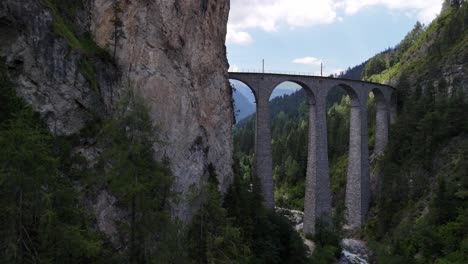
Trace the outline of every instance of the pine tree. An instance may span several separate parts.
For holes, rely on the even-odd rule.
[[[452,193],[447,189],[447,184],[445,179],[443,176],[438,179],[438,183],[436,192],[433,200],[430,207],[430,213],[431,219],[433,224],[439,225],[443,224],[450,220],[456,214],[456,210],[453,205],[454,198]]]
[[[113,0],[112,4],[113,16],[111,20],[113,26],[113,30],[111,34],[111,39],[113,48],[113,56],[115,60],[117,48],[121,39],[126,39],[126,35],[124,31],[124,24],[121,18],[122,14],[123,14],[123,10],[121,6],[121,0]]]
[[[466,2],[463,0],[444,0],[442,7],[442,11],[443,11],[447,10],[451,8],[458,8],[463,4]]]
[[[172,184],[172,178],[167,166],[154,160],[153,146],[157,140],[157,133],[149,114],[149,110],[140,97],[130,92],[121,102],[114,117],[106,123],[101,133],[101,139],[104,143],[105,150],[101,156],[101,160],[112,192],[116,194],[129,209],[130,217],[127,228],[129,237],[129,263],[148,263],[150,256],[155,257],[161,241],[156,238],[163,232],[163,226],[170,223],[169,210],[169,200],[171,196],[170,188]]]
[[[205,188],[206,200],[204,204],[192,222],[189,232],[190,242],[189,240],[190,256],[198,263],[247,263],[250,253],[248,247],[245,246],[243,242],[240,228],[234,227],[231,219],[228,218],[226,209],[222,207],[223,203],[222,195],[218,190],[218,183],[214,169],[211,164],[208,169],[209,175],[208,183]]]
[[[20,118],[12,120],[5,125],[0,132],[0,174],[2,211],[7,214],[0,217],[8,222],[3,227],[6,233],[2,237],[3,242],[11,243],[2,245],[3,250],[9,249],[11,256],[16,262],[39,261],[38,249],[31,239],[32,233],[34,230],[33,224],[40,216],[36,214],[34,208],[41,208],[39,198],[41,194],[40,186],[44,184],[56,170],[56,164],[50,153],[50,139],[39,129],[30,126],[28,114],[24,113]]]

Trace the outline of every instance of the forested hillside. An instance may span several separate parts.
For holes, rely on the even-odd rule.
[[[428,26],[418,23],[396,47],[387,50],[369,59],[361,69],[359,76],[366,80],[393,84],[398,90],[399,116],[391,128],[390,143],[383,158],[371,159],[373,175],[382,174],[381,189],[377,190],[365,230],[361,235],[369,241],[374,250],[377,263],[466,263],[468,259],[468,155],[468,102],[467,98],[468,84],[468,5],[462,1],[446,1],[442,13]],[[307,150],[307,109],[302,91],[292,95],[276,99],[270,103],[275,187],[275,198],[278,206],[301,209],[303,205]],[[346,96],[339,100],[344,93],[337,89],[329,95],[327,123],[330,167],[335,223],[342,223],[346,177],[349,124],[349,100]],[[255,120],[251,119],[238,126],[235,132],[236,152],[244,177],[250,176],[252,167]],[[372,155],[374,116],[372,95],[369,97],[369,148]]]
[[[377,263],[466,263],[468,259],[468,123],[467,115],[468,111],[467,93],[468,89],[468,5],[463,1],[446,1],[442,12],[436,20],[425,28],[418,23],[413,30],[396,50],[392,51],[385,61],[386,65],[382,71],[371,75],[368,79],[395,83],[399,93],[400,107],[399,117],[391,129],[390,143],[385,156],[379,163],[378,168],[382,171],[383,182],[373,210],[370,214],[365,236],[371,241],[376,253]],[[394,62],[389,62],[391,57],[395,57]],[[377,56],[370,60],[379,60]]]

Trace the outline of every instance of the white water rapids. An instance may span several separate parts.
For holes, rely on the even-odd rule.
[[[349,238],[343,238],[340,243],[342,248],[341,256],[337,263],[338,264],[369,264],[370,255],[370,251],[367,246],[365,242],[360,240]],[[310,240],[306,239],[302,234],[303,224],[303,212],[284,208],[278,208],[277,206],[276,211],[281,214],[288,218],[291,223],[300,234],[304,241],[304,242],[308,249],[310,254],[312,254],[315,248],[315,244]]]

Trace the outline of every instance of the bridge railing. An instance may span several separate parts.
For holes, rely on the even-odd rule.
[[[243,73],[257,73],[276,74],[291,75],[310,76],[320,76],[314,73],[308,72],[303,72],[287,71],[283,71],[265,70],[266,71],[255,69],[236,69],[235,71],[231,71],[229,72],[236,73],[236,72]]]
[[[231,73],[248,73],[267,74],[271,74],[292,75],[306,76],[317,77],[324,77],[328,78],[328,77],[347,80],[347,81],[360,82],[371,83],[381,85],[389,86],[393,88],[394,90],[394,87],[393,87],[387,83],[379,83],[366,81],[358,80],[343,78],[337,75],[337,74],[333,75],[321,76],[313,73],[307,72],[284,71],[278,71],[266,70],[264,71],[256,69],[235,69],[237,70],[229,71]]]

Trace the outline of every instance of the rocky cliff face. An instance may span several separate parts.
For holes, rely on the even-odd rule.
[[[122,38],[117,47],[116,54],[117,64],[122,68],[124,84],[134,89],[150,103],[153,120],[161,132],[161,139],[164,143],[157,147],[157,158],[168,157],[172,164],[172,169],[177,178],[176,191],[187,195],[192,186],[199,187],[202,179],[207,177],[209,164],[213,165],[217,173],[221,189],[226,190],[231,178],[232,142],[231,138],[232,118],[231,93],[227,78],[227,63],[224,46],[229,6],[229,1],[192,1],[160,0],[158,1],[122,1],[122,13],[121,18],[126,38]],[[92,31],[99,46],[104,47],[109,44],[109,38],[114,28],[110,19],[113,15],[112,0],[95,0],[92,9]],[[176,214],[184,219],[191,215],[189,201],[185,201]]]
[[[208,175],[208,168],[212,165],[216,171],[222,190],[226,190],[232,176],[232,142],[231,138],[232,118],[231,91],[227,79],[227,63],[224,44],[229,6],[229,0],[217,1],[198,0],[194,1],[162,0],[152,1],[133,1],[123,0],[121,18],[126,38],[119,41],[116,51],[115,63],[85,50],[87,46],[81,45],[61,27],[60,20],[48,1],[26,0],[3,0],[0,4],[0,57],[6,57],[8,66],[17,85],[17,92],[29,102],[42,116],[53,133],[69,135],[77,133],[96,117],[110,113],[120,91],[127,88],[133,89],[146,99],[151,108],[152,121],[158,126],[161,143],[155,147],[157,159],[169,158],[176,179],[175,190],[181,194],[182,202],[176,207],[175,214],[186,220],[190,218],[196,205],[188,201],[189,191],[201,186]],[[112,19],[113,15],[112,0],[86,0],[79,3],[83,8],[78,10],[72,19],[77,32],[85,36],[88,31],[100,48],[108,50],[113,28]]]
[[[52,133],[60,135],[69,135],[77,133],[95,116],[108,112],[110,105],[110,91],[115,84],[116,72],[112,65],[107,65],[101,61],[96,60],[94,65],[97,73],[96,84],[101,89],[94,89],[81,71],[82,56],[80,51],[70,47],[66,40],[53,32],[54,17],[41,1],[29,0],[22,1],[4,0],[0,4],[0,56],[5,57],[11,76],[15,80],[18,94],[24,98],[44,119]],[[82,15],[76,22],[86,24],[86,16]]]

